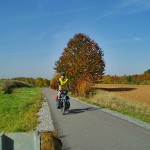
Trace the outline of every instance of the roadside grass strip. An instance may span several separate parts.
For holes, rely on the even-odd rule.
[[[43,99],[42,101],[41,89],[39,88],[19,88],[15,89],[14,90],[12,94],[3,94],[3,92],[4,91],[0,90],[0,121],[1,119],[0,128],[0,132],[4,131],[5,132],[23,132],[32,131],[36,129],[38,122],[38,118],[37,114],[42,104]]]
[[[118,96],[112,93],[107,92],[102,90],[97,90],[94,96],[89,97],[91,98],[75,97],[81,100],[90,104],[91,104],[104,108],[111,110],[113,110],[121,113],[138,119],[147,123],[150,123],[150,105],[149,105],[142,103],[133,101],[129,99],[123,98],[125,97]]]

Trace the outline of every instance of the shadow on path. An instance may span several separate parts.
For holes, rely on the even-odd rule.
[[[69,150],[73,148],[66,146],[62,145],[62,150]],[[66,135],[62,135],[58,137],[60,137],[60,139],[62,139],[68,137]]]
[[[81,113],[88,111],[93,111],[99,109],[97,108],[92,107],[88,107],[86,108],[72,109],[68,111],[70,112],[66,114],[68,115]]]

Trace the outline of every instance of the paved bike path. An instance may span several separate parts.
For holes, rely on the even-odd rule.
[[[53,121],[55,129],[58,133],[63,143],[63,149],[66,150],[70,150],[68,149],[75,150],[150,150],[150,131],[140,127],[118,118],[104,112],[103,112],[95,107],[92,107],[88,105],[84,104],[72,99],[70,101],[71,103],[70,112],[65,115],[62,115],[60,110],[56,109],[55,106],[55,101],[54,101],[57,94],[57,91],[52,90],[48,89],[44,89],[44,92],[47,98],[52,116]]]

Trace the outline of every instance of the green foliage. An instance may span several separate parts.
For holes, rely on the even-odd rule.
[[[40,77],[35,79],[33,78],[20,77],[18,78],[12,78],[15,80],[22,81],[26,83],[33,85],[31,86],[44,87],[49,87],[50,85],[50,81],[47,79],[40,78]]]
[[[0,132],[4,131],[5,132],[24,132],[34,130],[37,126],[38,122],[37,117],[37,113],[39,110],[42,104],[42,95],[40,94],[41,90],[40,88],[18,88],[20,89],[15,89],[13,93],[11,94],[3,94],[2,90],[0,90],[0,116],[1,120],[0,127]]]
[[[41,87],[43,87],[44,86],[44,82],[43,78],[36,78],[35,81],[35,85]]]
[[[142,85],[150,85],[150,80],[145,80],[140,83]]]
[[[4,79],[0,79],[0,87],[2,83],[3,83]]]
[[[145,74],[150,74],[150,69],[148,69],[148,70],[143,73]]]
[[[18,78],[14,78],[11,80],[15,80],[24,82],[33,86],[35,86],[35,79],[33,78],[19,77]]]
[[[50,81],[48,79],[44,79],[44,87],[49,87],[50,85]]]
[[[27,87],[31,87],[31,85],[25,83],[20,81],[10,80],[6,80],[4,81],[3,81],[2,85],[2,89],[4,92],[4,94],[11,94],[11,93],[14,88]]]
[[[127,79],[127,80],[130,84],[132,81],[132,76],[128,76]]]

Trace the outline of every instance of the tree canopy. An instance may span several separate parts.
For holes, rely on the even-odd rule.
[[[55,62],[55,68],[54,68],[58,73],[64,71],[62,72],[66,72],[66,73],[70,78],[72,80],[80,79],[86,76],[87,78],[87,76],[93,79],[94,80],[99,76],[103,75],[104,73],[105,63],[103,57],[104,55],[102,50],[97,43],[90,39],[90,37],[82,33],[78,33],[80,34],[76,34],[73,38],[71,38],[67,44],[67,46],[62,53],[58,61]]]
[[[143,73],[146,74],[144,73],[150,74],[150,69],[149,69]]]

